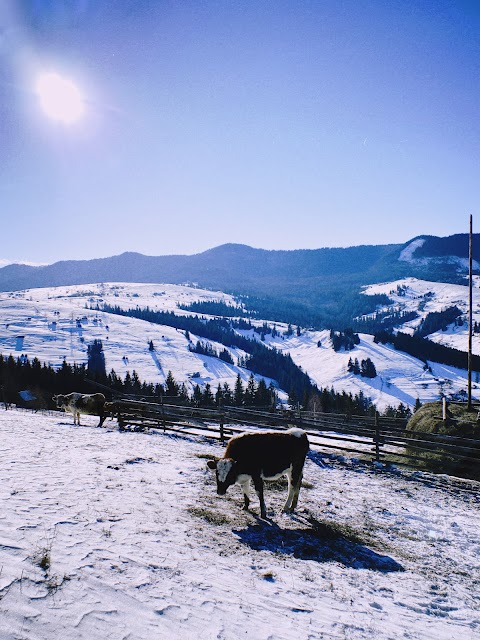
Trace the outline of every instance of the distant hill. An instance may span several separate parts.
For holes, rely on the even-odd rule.
[[[247,305],[263,317],[319,327],[344,327],[359,313],[369,312],[359,292],[360,286],[411,276],[433,281],[460,282],[466,272],[466,261],[468,257],[468,234],[462,234],[444,238],[422,236],[404,244],[379,245],[309,250],[276,251],[259,249],[237,244],[225,244],[196,255],[150,256],[129,252],[107,258],[79,261],[62,261],[46,266],[10,265],[0,269],[0,291],[11,291],[32,288],[100,282],[195,283],[203,287],[221,290],[248,297]],[[480,256],[480,236],[476,234],[474,243],[475,251]],[[379,300],[371,299],[372,311]]]

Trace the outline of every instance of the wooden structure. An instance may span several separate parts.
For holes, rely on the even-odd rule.
[[[363,459],[369,459],[379,463],[393,463],[415,467],[425,454],[437,454],[452,459],[471,463],[480,462],[480,440],[473,438],[463,438],[435,433],[426,433],[407,430],[407,420],[383,417],[377,414],[373,417],[344,415],[302,411],[260,411],[253,409],[233,407],[224,407],[211,409],[129,400],[114,401],[111,406],[111,415],[117,418],[119,429],[137,431],[158,430],[211,437],[223,442],[236,433],[257,428],[284,429],[294,426],[304,429],[307,433],[311,443],[316,449],[341,454],[356,454]]]

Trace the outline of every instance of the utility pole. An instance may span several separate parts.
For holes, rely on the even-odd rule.
[[[472,237],[472,232],[473,226],[472,215],[470,215],[469,251],[469,321],[468,326],[469,326],[468,349],[468,404],[467,409],[472,410],[472,356],[473,310],[473,271],[472,244],[473,246]]]

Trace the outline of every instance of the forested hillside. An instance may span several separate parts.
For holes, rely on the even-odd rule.
[[[434,281],[461,282],[465,272],[465,260],[468,256],[468,238],[465,233],[448,238],[422,237],[404,244],[334,248],[322,248],[313,250],[269,251],[236,244],[227,244],[191,256],[147,256],[136,253],[126,253],[113,257],[82,261],[65,261],[42,267],[11,265],[0,269],[0,291],[18,290],[39,287],[79,284],[93,282],[142,282],[195,283],[206,288],[217,289],[234,294],[243,300],[248,310],[262,318],[321,328],[344,329],[351,326],[357,316],[375,312],[376,306],[386,304],[387,300],[381,296],[367,300],[360,294],[361,286],[413,276]],[[480,245],[478,233],[474,238],[475,256]],[[373,331],[381,327],[377,325],[368,329]]]

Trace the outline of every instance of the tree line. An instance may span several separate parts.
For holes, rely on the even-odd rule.
[[[0,401],[6,405],[13,404],[39,409],[55,408],[52,398],[53,394],[65,394],[75,391],[82,393],[91,393],[102,390],[109,400],[118,397],[133,396],[153,402],[167,402],[173,398],[184,404],[204,407],[227,406],[244,406],[273,409],[278,401],[278,391],[271,383],[268,387],[263,377],[257,381],[252,373],[245,384],[238,374],[233,389],[226,382],[215,389],[207,383],[203,388],[198,384],[194,386],[193,392],[189,393],[186,384],[177,382],[170,370],[164,383],[148,383],[141,380],[135,371],[127,371],[123,379],[112,369],[109,373],[88,371],[86,364],[72,365],[64,361],[60,367],[56,368],[41,362],[38,358],[4,356],[0,354]],[[355,395],[344,392],[338,393],[332,388],[313,388],[300,399],[292,392],[289,399],[291,405],[311,411],[357,415],[375,415],[375,406],[361,391]]]
[[[198,314],[203,314],[227,317],[248,317],[256,314],[253,312],[246,311],[243,307],[230,304],[220,300],[213,300],[211,301],[195,301],[187,305],[177,305],[180,309]]]

